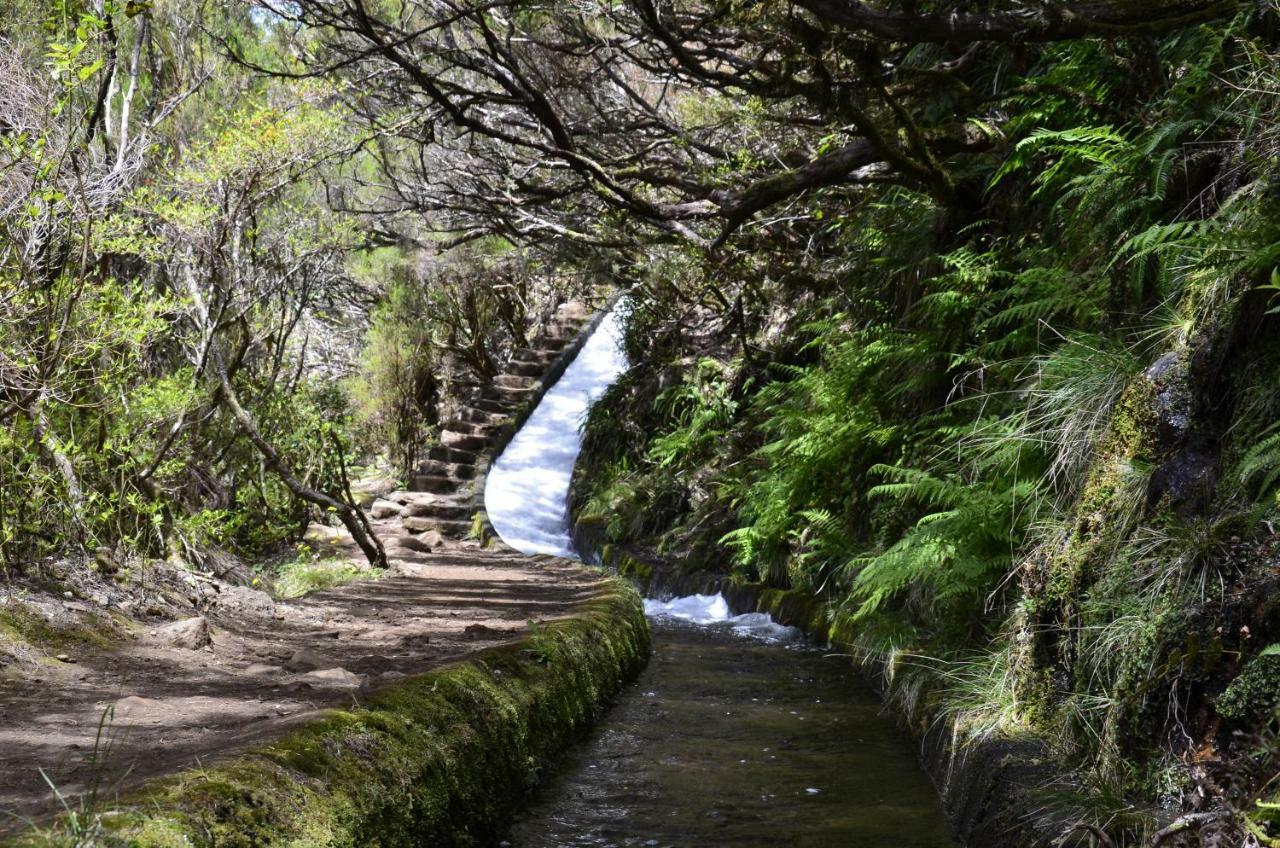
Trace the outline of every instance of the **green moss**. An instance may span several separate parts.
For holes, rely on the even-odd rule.
[[[296,598],[314,592],[346,584],[360,579],[375,579],[379,576],[376,572],[357,566],[346,559],[336,558],[326,558],[313,561],[305,555],[296,560],[286,563],[280,567],[272,581],[273,593],[280,598]]]
[[[1280,655],[1261,655],[1251,659],[1217,700],[1216,707],[1218,714],[1229,720],[1238,721],[1260,717],[1273,713],[1280,705]]]
[[[649,633],[638,594],[620,581],[612,581],[604,592],[572,618],[543,626],[532,640],[487,651],[465,662],[400,682],[355,708],[333,712],[271,745],[251,751],[223,765],[163,780],[128,800],[120,813],[103,819],[108,845],[137,846],[217,845],[221,848],[260,846],[466,846],[496,843],[506,825],[510,811],[527,795],[544,768],[595,715],[603,701],[641,669],[649,649]],[[24,845],[49,846],[57,842],[44,835],[30,837]]]
[[[20,602],[12,600],[0,607],[0,644],[26,645],[45,653],[54,653],[66,649],[87,646],[106,649],[114,644],[113,635],[116,629],[105,620],[85,622],[56,626],[34,610]]]
[[[646,582],[651,579],[653,571],[651,565],[636,558],[624,552],[615,550],[612,560],[613,566],[620,576]]]
[[[771,588],[761,588],[756,610],[769,613],[775,621],[785,625],[800,627],[812,635],[820,637],[827,635],[825,605],[815,596],[805,591],[796,589],[782,590]]]

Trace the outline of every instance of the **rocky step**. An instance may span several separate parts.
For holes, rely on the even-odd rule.
[[[436,531],[449,538],[464,538],[470,534],[472,524],[471,520],[454,520],[413,516],[403,519],[402,523],[406,531],[416,535]]]
[[[424,518],[451,521],[469,521],[473,512],[472,506],[468,503],[442,499],[434,502],[414,502],[406,505],[401,514],[407,520],[411,518]]]
[[[370,516],[377,520],[417,515],[435,514],[437,505],[455,506],[464,503],[462,499],[451,499],[443,495],[419,490],[404,490],[389,493],[383,498],[376,499],[370,509]]]
[[[456,417],[458,421],[497,426],[505,421],[508,411],[505,407],[499,412],[482,409],[474,406],[467,406],[458,410]]]
[[[446,423],[442,429],[449,432],[474,435],[488,436],[494,428],[493,425],[487,422],[468,421],[457,419],[453,419]]]
[[[474,466],[478,458],[477,453],[473,450],[464,449],[441,444],[431,446],[428,452],[428,459],[447,463]]]
[[[532,387],[517,388],[494,385],[488,388],[485,395],[486,399],[502,401],[511,408],[525,401],[532,391]]]
[[[476,471],[476,466],[472,464],[453,463],[429,459],[419,463],[415,472],[419,476],[443,477],[452,479],[458,482],[468,481],[475,477]]]
[[[470,403],[469,407],[477,412],[489,414],[504,418],[508,416],[512,410],[514,405],[507,401],[499,399],[482,397]]]
[[[494,378],[493,385],[497,387],[514,388],[523,388],[530,387],[536,380],[536,376],[531,376],[509,373],[501,374]]]
[[[489,440],[488,436],[444,430],[440,434],[440,442],[443,446],[457,450],[475,452],[482,451],[488,444]]]
[[[411,491],[444,494],[449,494],[458,491],[467,481],[451,476],[447,476],[424,474],[412,474],[409,481]]]
[[[549,335],[540,337],[534,342],[533,346],[536,351],[553,354],[557,354],[566,346],[568,339]]]
[[[526,347],[515,351],[512,355],[511,362],[525,364],[530,363],[548,365],[558,357],[558,352],[554,352],[543,350],[539,350],[533,347]]]
[[[535,362],[512,362],[507,368],[507,372],[512,375],[521,377],[538,378],[542,376],[546,371],[546,367],[543,363],[534,361]]]

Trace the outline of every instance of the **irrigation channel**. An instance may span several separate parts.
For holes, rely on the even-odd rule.
[[[518,817],[505,844],[519,848],[562,846],[802,846],[809,848],[941,848],[954,845],[933,789],[916,762],[909,743],[881,711],[879,701],[842,658],[828,656],[761,613],[733,617],[721,596],[694,596],[666,601],[646,599],[654,636],[654,655],[647,669],[545,784],[533,806]],[[485,489],[487,515],[504,542],[524,552],[573,556],[566,506],[570,476],[580,448],[579,423],[592,402],[626,367],[620,344],[620,313],[612,310],[491,469]]]

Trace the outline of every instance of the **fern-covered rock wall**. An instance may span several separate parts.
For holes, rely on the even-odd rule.
[[[966,216],[896,188],[869,190],[850,201],[823,240],[780,253],[776,262],[713,268],[671,261],[651,266],[631,315],[628,344],[635,366],[592,411],[573,498],[580,548],[596,550],[642,580],[658,561],[671,572],[821,598],[842,644],[885,668],[886,695],[908,717],[924,704],[954,732],[946,750],[959,757],[997,740],[1030,742],[1060,765],[1059,780],[1032,805],[1080,839],[1214,845],[1280,838],[1268,806],[1280,768],[1279,722],[1268,647],[1280,642],[1275,589],[1280,566],[1280,309],[1280,136],[1268,130],[1280,108],[1271,10],[1224,27],[1195,27],[1153,45],[1170,74],[1135,102],[1108,101],[1133,121],[1086,120],[1049,88],[1027,90],[1027,123],[985,162],[983,200]],[[1078,91],[1110,80],[1102,55],[1078,45],[1059,53],[1044,74]],[[681,298],[701,270],[721,296]],[[1227,81],[1236,73],[1257,83],[1248,91]]]

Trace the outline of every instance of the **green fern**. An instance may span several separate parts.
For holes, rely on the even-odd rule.
[[[1236,475],[1240,483],[1260,496],[1268,494],[1280,478],[1280,430],[1263,437],[1245,454],[1238,464],[1236,471]],[[1267,431],[1277,430],[1277,425],[1272,425]]]

